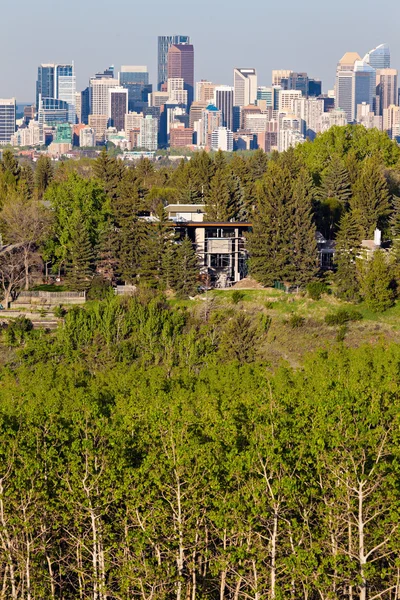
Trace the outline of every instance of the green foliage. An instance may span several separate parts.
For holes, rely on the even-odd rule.
[[[359,287],[357,267],[357,260],[360,254],[361,240],[361,229],[357,220],[350,211],[350,213],[345,213],[340,222],[340,226],[336,241],[335,256],[336,269],[335,280],[337,291],[337,295],[341,298],[346,300],[355,301],[359,299]]]
[[[336,312],[325,315],[325,321],[327,325],[332,326],[339,325],[343,325],[351,321],[358,321],[362,319],[362,314],[358,311],[351,309],[346,309],[338,309]]]
[[[67,312],[65,308],[60,304],[53,309],[54,316],[57,318],[64,318]]]
[[[48,156],[40,156],[36,164],[35,172],[34,176],[37,193],[39,199],[43,198],[44,195],[52,180],[54,175],[51,160]]]
[[[327,294],[329,290],[327,284],[321,281],[315,281],[307,284],[306,288],[309,296],[312,300],[320,300],[323,294]]]
[[[33,325],[31,321],[23,316],[21,316],[14,319],[10,319],[7,326],[5,334],[6,336],[6,343],[11,346],[18,346],[22,344],[26,339],[28,333],[33,330]]]
[[[290,316],[289,320],[289,324],[292,329],[296,329],[301,327],[305,324],[305,319],[301,316],[296,313],[294,313]]]
[[[393,287],[393,275],[387,254],[383,250],[377,249],[373,254],[371,258],[367,260],[360,260],[359,264],[360,268],[360,272],[361,292],[368,308],[376,312],[383,312],[393,305],[395,297],[395,293]]]
[[[110,293],[113,293],[113,289],[110,281],[100,276],[94,276],[90,283],[90,286],[87,293],[87,300],[104,300]]]
[[[235,290],[232,292],[231,299],[231,300],[233,304],[237,304],[243,300],[245,296],[245,293],[239,290]]]
[[[190,238],[186,236],[179,244],[172,249],[172,262],[170,266],[172,272],[169,277],[171,287],[176,293],[178,298],[187,298],[196,294],[198,290],[199,280],[199,261]]]

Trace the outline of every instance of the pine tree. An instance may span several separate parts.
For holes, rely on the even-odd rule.
[[[382,165],[377,157],[372,157],[365,160],[363,166],[361,174],[354,186],[352,199],[350,203],[354,216],[357,220],[360,226],[365,239],[372,239],[376,227],[382,230],[386,223],[388,215],[390,211],[388,187],[384,176],[382,172]]]
[[[318,196],[320,200],[335,199],[342,204],[344,208],[347,208],[352,193],[351,188],[351,182],[348,172],[339,156],[334,155],[324,173],[323,173],[320,187],[318,191]]]
[[[271,162],[267,173],[258,189],[258,196],[257,209],[253,216],[253,227],[252,232],[248,234],[248,247],[250,255],[250,272],[254,278],[264,285],[272,285],[275,280],[283,281],[294,273],[291,264],[290,247],[293,230],[292,213],[292,190],[290,174],[286,168],[282,168],[277,162]]]
[[[386,253],[381,249],[376,249],[371,258],[367,260],[360,259],[361,285],[361,292],[368,308],[376,312],[383,312],[392,306],[394,301],[393,279],[393,275],[390,262]]]
[[[21,171],[21,168],[17,159],[12,151],[13,150],[5,149],[2,155],[2,158],[0,162],[0,167],[3,172],[13,178],[16,185],[18,183]]]
[[[66,267],[67,279],[71,288],[78,291],[85,290],[89,288],[93,273],[93,249],[90,241],[90,237],[82,219],[77,217],[74,236],[71,240],[68,252],[67,263]]]
[[[229,190],[227,174],[225,170],[218,169],[211,181],[210,190],[206,200],[205,215],[205,220],[211,221],[224,222],[231,220],[235,215],[235,207]]]
[[[197,292],[199,272],[199,262],[191,241],[189,237],[186,235],[182,242],[177,247],[174,254],[174,265],[172,286],[178,297],[183,298],[193,295]]]
[[[342,299],[351,301],[359,299],[359,285],[357,273],[357,261],[360,252],[361,236],[361,228],[351,212],[344,214],[340,222],[340,225],[336,240],[335,257],[335,265],[337,270],[335,276],[335,281],[337,288],[337,295]]]
[[[37,162],[34,177],[35,175],[35,185],[37,193],[37,198],[42,199],[44,194],[46,190],[53,178],[53,169],[51,161],[49,157],[45,156],[40,156]]]
[[[292,258],[291,266],[292,270],[290,281],[297,285],[307,284],[318,272],[317,259],[316,228],[312,216],[313,190],[313,183],[311,177],[306,169],[302,169],[299,174],[298,178],[294,181],[292,195],[292,236],[290,242],[290,251]]]

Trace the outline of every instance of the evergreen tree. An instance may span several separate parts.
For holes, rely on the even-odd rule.
[[[268,165],[268,157],[266,153],[262,149],[258,149],[253,153],[251,155],[248,162],[249,171],[253,180],[261,179],[267,171]]]
[[[35,185],[37,193],[37,197],[41,200],[53,178],[53,169],[51,161],[49,157],[43,155],[39,157],[38,161],[37,161],[34,175],[35,179]]]
[[[327,240],[331,240],[335,239],[339,224],[344,211],[343,205],[335,198],[328,198],[314,203],[314,210],[317,228]]]
[[[359,257],[361,240],[361,230],[357,220],[356,220],[351,212],[344,214],[340,222],[340,225],[336,240],[335,257],[335,265],[337,270],[335,276],[335,281],[337,289],[337,294],[341,299],[352,301],[359,299],[359,285],[357,273],[357,258]]]
[[[96,271],[106,280],[112,283],[116,282],[118,270],[117,247],[117,229],[110,216],[103,225],[99,235],[99,240],[96,263]]]
[[[400,198],[394,195],[392,208],[393,208],[392,214],[390,220],[390,230],[392,239],[391,256],[395,278],[396,278],[398,288],[400,285]]]
[[[265,285],[272,285],[276,279],[281,281],[293,275],[292,258],[290,251],[290,245],[292,241],[293,228],[292,211],[292,188],[289,170],[281,167],[276,161],[271,161],[268,171],[258,190],[258,196],[257,209],[253,216],[253,227],[252,232],[248,234],[248,248],[250,255],[250,271],[253,277]]]
[[[355,217],[360,225],[364,239],[372,239],[376,227],[382,230],[385,226],[390,209],[388,187],[382,171],[382,167],[381,163],[377,157],[372,157],[365,160],[362,169],[361,174],[354,186],[352,199],[350,204]]]
[[[13,150],[5,149],[2,155],[2,159],[0,162],[0,167],[3,172],[10,177],[10,181],[13,180],[16,186],[17,182],[18,183],[21,171],[21,168],[17,159],[12,151]]]
[[[312,218],[313,186],[312,179],[306,169],[302,169],[299,174],[293,185],[292,200],[292,234],[290,242],[290,250],[292,257],[292,263],[293,273],[289,280],[298,285],[306,284],[318,273],[317,257],[316,228]]]
[[[392,306],[394,302],[393,275],[390,262],[386,253],[381,249],[376,249],[370,259],[360,259],[359,263],[361,280],[361,292],[367,306],[372,310],[376,312],[383,312]]]
[[[96,177],[103,182],[104,188],[107,194],[112,200],[116,198],[118,194],[117,191],[119,185],[123,177],[125,169],[123,162],[114,157],[109,157],[106,150],[104,147],[98,158],[93,162],[93,170],[95,177]]]
[[[234,201],[231,196],[228,184],[227,172],[224,170],[218,169],[212,179],[209,194],[206,199],[205,216],[205,220],[211,221],[224,222],[231,220],[235,215],[235,208]]]
[[[351,182],[348,172],[339,156],[334,155],[331,160],[328,166],[323,173],[320,187],[318,191],[318,196],[320,200],[335,199],[342,204],[344,208],[347,208],[351,195]]]
[[[70,287],[74,290],[85,290],[89,288],[93,274],[93,248],[90,239],[89,233],[86,228],[82,219],[77,215],[74,233],[69,245],[68,252],[66,269],[67,277]]]
[[[219,149],[215,154],[213,159],[214,169],[216,170],[221,169],[225,169],[227,164],[225,156],[222,150]]]
[[[21,194],[28,200],[32,199],[34,191],[35,184],[35,180],[33,171],[30,165],[22,165],[21,170],[20,177],[18,187]]]
[[[142,252],[140,258],[140,265],[139,276],[140,282],[151,288],[162,288],[165,283],[164,268],[165,270],[165,255],[168,251],[168,246],[173,243],[174,237],[174,229],[171,223],[167,220],[165,211],[161,204],[156,214],[158,220],[155,222],[145,223],[145,237],[143,241]]]
[[[191,241],[189,237],[186,235],[182,242],[175,248],[174,259],[173,279],[172,286],[178,297],[183,298],[196,294],[198,285],[199,269],[199,262]]]

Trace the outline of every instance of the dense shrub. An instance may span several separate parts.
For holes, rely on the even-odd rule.
[[[328,289],[327,285],[323,282],[319,281],[314,281],[316,282],[311,282],[306,286],[307,292],[310,298],[314,300],[320,300],[322,294],[327,293],[328,293]]]
[[[351,321],[358,321],[362,319],[362,314],[358,311],[351,309],[339,309],[337,312],[329,314],[325,316],[325,321],[327,325],[332,326],[338,325],[342,325]]]

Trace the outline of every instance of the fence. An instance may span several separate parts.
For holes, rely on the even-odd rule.
[[[86,298],[86,291],[78,292],[59,292],[37,291],[24,291],[19,293],[18,298],[23,299],[37,298],[54,299],[60,300],[63,299],[75,299]]]

